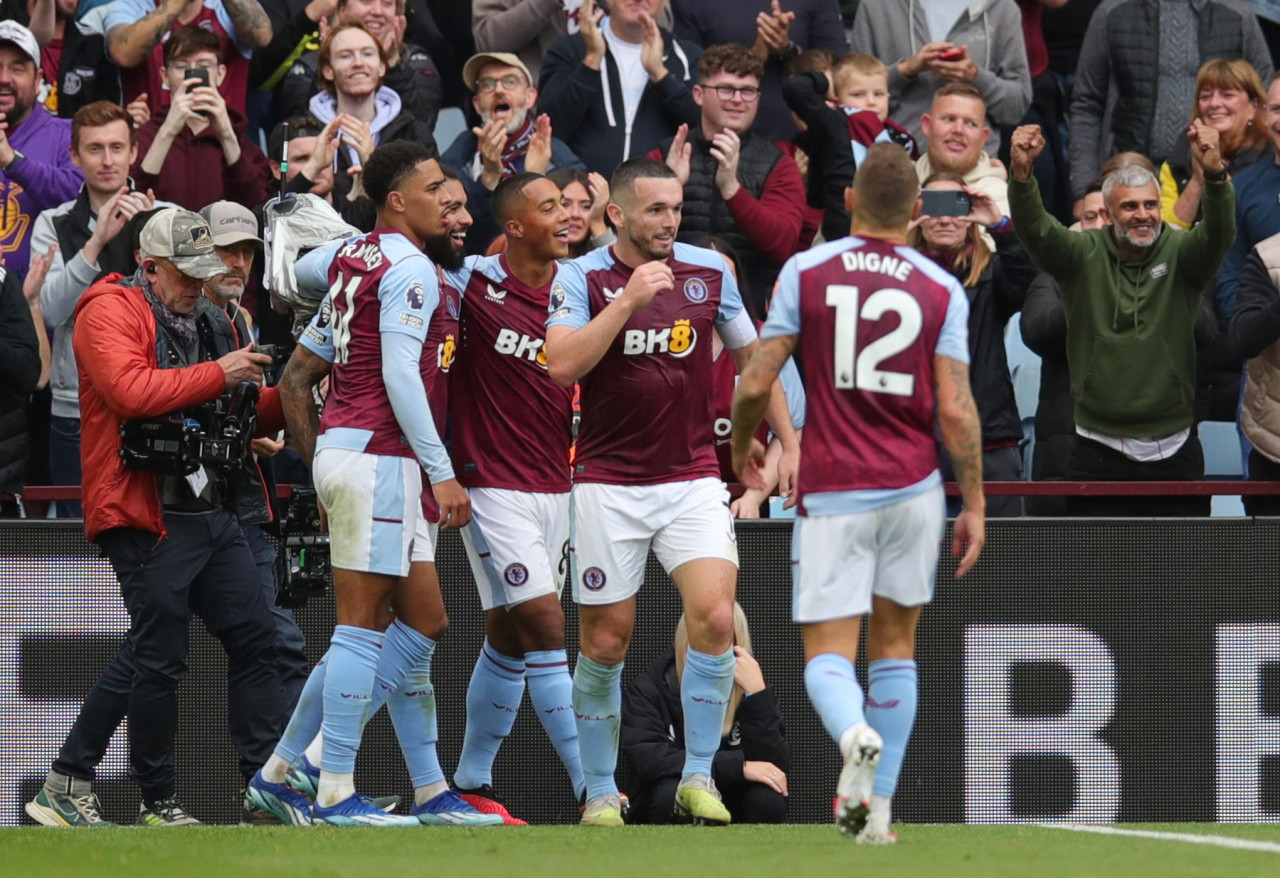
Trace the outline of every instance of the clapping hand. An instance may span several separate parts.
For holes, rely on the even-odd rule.
[[[537,117],[534,131],[529,143],[525,158],[525,172],[543,174],[550,163],[552,152],[552,128],[550,118],[547,114],[542,114]]]
[[[678,128],[666,155],[665,163],[675,174],[682,187],[687,184],[691,173],[691,161],[692,145],[687,142],[689,127],[687,123],[682,123]]]

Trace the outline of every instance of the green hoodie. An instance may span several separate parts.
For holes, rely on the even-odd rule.
[[[1205,184],[1202,197],[1203,221],[1188,232],[1165,225],[1146,257],[1133,263],[1120,255],[1111,228],[1072,233],[1044,211],[1034,176],[1026,181],[1010,180],[1009,196],[1013,226],[1026,251],[1060,285],[1067,323],[1067,349],[1076,424],[1086,429],[1115,437],[1165,437],[1192,426],[1195,422],[1196,350],[1193,329],[1200,297],[1207,288],[1235,237],[1234,191],[1230,182]]]

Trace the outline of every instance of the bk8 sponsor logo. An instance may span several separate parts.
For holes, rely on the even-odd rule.
[[[440,371],[445,373],[449,372],[456,356],[457,343],[454,334],[451,333],[446,335],[444,341],[439,344],[437,350],[437,364]]]
[[[672,327],[659,329],[632,329],[625,331],[623,339],[623,355],[646,355],[658,353],[666,353],[675,358],[683,358],[693,351],[697,342],[697,333],[688,319],[677,319]]]
[[[535,363],[543,369],[547,368],[544,339],[532,337],[526,334],[519,333],[514,330],[504,328],[500,330],[495,341],[494,347],[497,352],[519,358],[523,358]]]

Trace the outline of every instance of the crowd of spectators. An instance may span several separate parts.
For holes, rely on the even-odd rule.
[[[983,423],[988,478],[1196,479],[1205,473],[1195,429],[1202,419],[1240,421],[1244,470],[1256,479],[1280,476],[1278,247],[1269,239],[1280,231],[1280,91],[1269,46],[1277,29],[1240,0],[886,0],[862,4],[823,0],[280,0],[5,0],[0,3],[0,365],[0,499],[20,495],[26,485],[80,484],[78,371],[70,341],[76,303],[95,279],[136,270],[129,220],[158,206],[199,209],[224,200],[256,212],[277,195],[312,192],[354,229],[370,230],[375,212],[361,185],[362,166],[379,144],[412,139],[435,149],[467,190],[469,253],[496,252],[504,240],[489,203],[499,181],[525,171],[546,173],[561,187],[571,219],[571,255],[611,243],[607,178],[620,161],[646,155],[667,163],[685,188],[681,241],[721,240],[737,255],[752,316],[763,320],[779,267],[794,253],[848,232],[846,188],[870,145],[889,140],[910,152],[923,187],[968,193],[972,210],[959,217],[927,216],[912,233],[915,245],[956,275],[971,295],[972,384]],[[1029,460],[1005,351],[1006,325],[1022,309],[1024,336],[1043,362],[1034,461]],[[240,302],[261,342],[288,343],[291,320],[272,308],[257,261]],[[1138,504],[1133,512],[1202,511],[1202,504]],[[1074,505],[1077,511],[1106,512],[1126,507],[1110,502]],[[79,504],[66,499],[56,514],[78,516]],[[1060,512],[1064,506],[1039,500],[1029,510]],[[42,503],[25,503],[26,516],[47,514]],[[5,499],[4,515],[25,514]]]

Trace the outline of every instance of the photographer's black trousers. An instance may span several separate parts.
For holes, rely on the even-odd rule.
[[[189,624],[192,613],[200,616],[209,632],[222,643],[228,658],[228,729],[246,781],[271,755],[283,718],[273,619],[254,559],[236,517],[218,510],[196,514],[164,513],[168,537],[159,542],[155,533],[119,527],[103,532],[98,538],[117,576],[132,624],[123,644],[90,693],[52,768],[69,776],[91,779],[121,718],[127,713],[131,770],[145,801],[152,802],[175,794],[173,751],[177,725],[177,689],[187,670]]]

